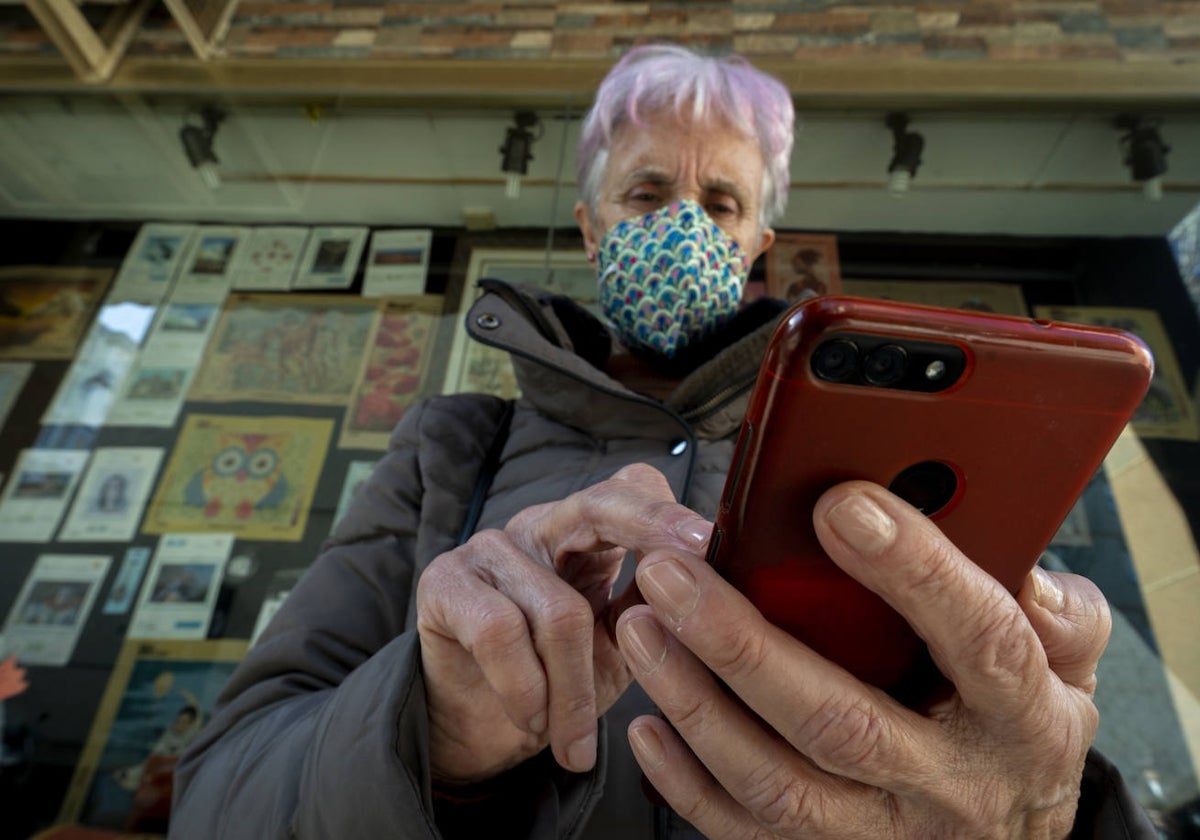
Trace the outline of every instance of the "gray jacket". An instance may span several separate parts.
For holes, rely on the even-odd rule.
[[[178,764],[171,838],[364,838],[515,837],[646,840],[686,836],[688,828],[646,798],[624,735],[628,721],[652,707],[634,685],[602,721],[598,768],[589,774],[569,774],[544,755],[513,772],[505,795],[477,804],[435,804],[428,771],[427,722],[415,613],[415,581],[425,565],[457,544],[479,470],[507,404],[482,394],[431,398],[410,409],[393,433],[389,450],[312,566],[232,678],[206,728]],[[495,478],[479,518],[479,528],[502,527],[519,509],[562,498],[638,461],[662,470],[680,500],[710,519],[715,511],[745,403],[778,310],[759,308],[737,327],[742,337],[701,365],[662,403],[632,392],[593,365],[607,345],[601,328],[564,301],[495,285],[466,316],[473,337],[511,352],[523,396],[516,403]],[[1111,768],[1098,760],[1091,762],[1076,837],[1155,837]]]

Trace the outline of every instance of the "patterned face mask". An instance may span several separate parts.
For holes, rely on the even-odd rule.
[[[682,349],[703,339],[732,318],[738,308],[750,266],[737,242],[726,235],[695,201],[686,200],[669,205],[653,213],[619,222],[600,241],[598,257],[599,295],[602,310],[612,322],[623,344],[631,349],[671,359]]]

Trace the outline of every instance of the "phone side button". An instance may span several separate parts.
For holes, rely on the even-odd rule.
[[[706,561],[710,565],[714,565],[723,539],[723,530],[719,527],[714,526],[710,536]]]

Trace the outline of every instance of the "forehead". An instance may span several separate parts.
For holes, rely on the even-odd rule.
[[[758,142],[754,137],[720,117],[697,121],[665,110],[641,116],[638,123],[626,120],[615,130],[610,148],[605,180],[610,183],[622,181],[644,171],[658,171],[672,178],[685,177],[693,171],[700,182],[716,180],[733,182],[757,190],[760,186],[765,165]]]

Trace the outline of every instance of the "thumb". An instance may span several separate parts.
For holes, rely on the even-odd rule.
[[[1107,644],[1112,626],[1111,614],[1104,596],[1093,582],[1079,575],[1047,571],[1035,566],[1016,598],[1041,642],[1051,668],[1064,682],[1094,694],[1096,681],[1095,672],[1099,660]]]

